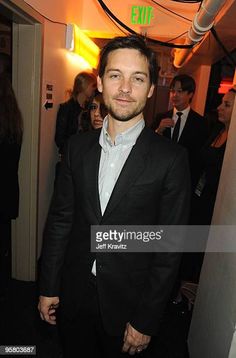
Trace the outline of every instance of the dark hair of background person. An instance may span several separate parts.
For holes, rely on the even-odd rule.
[[[11,79],[12,66],[11,65],[11,59],[10,55],[6,54],[7,53],[0,52],[0,74],[5,74]]]
[[[21,113],[19,108],[17,102],[11,83],[9,79],[3,72],[0,76],[0,143],[10,143],[8,144],[14,143],[21,144],[22,140],[23,132],[23,122]]]
[[[100,59],[98,67],[98,73],[101,79],[104,74],[108,59],[108,55],[113,51],[120,49],[133,49],[137,50],[147,59],[149,66],[149,72],[150,80],[151,84],[156,84],[158,75],[158,67],[156,58],[156,54],[148,47],[143,37],[138,35],[132,35],[125,37],[117,37],[112,40],[105,45],[101,51],[100,55]]]
[[[105,105],[104,100],[102,94],[97,90],[96,89],[94,96],[92,96],[88,104],[88,108],[89,114],[89,116],[92,108],[92,104],[95,98],[100,104],[100,112],[102,117],[105,118],[105,117],[108,113],[107,107]]]
[[[170,89],[174,88],[176,82],[180,82],[182,91],[186,91],[189,93],[195,93],[196,85],[195,80],[190,76],[185,74],[181,74],[174,77],[170,84]]]
[[[96,82],[96,76],[92,73],[87,72],[83,71],[85,72],[81,72],[75,77],[73,87],[71,94],[71,96],[76,102],[78,94],[84,91],[90,83]]]
[[[88,131],[93,129],[91,122],[91,112],[94,100],[95,100],[100,103],[100,112],[103,119],[105,118],[108,113],[108,111],[105,105],[104,100],[102,94],[97,90],[96,89],[95,93],[90,99],[87,106],[87,110],[83,111],[81,114],[82,118],[81,119],[81,125],[83,129],[83,132]]]

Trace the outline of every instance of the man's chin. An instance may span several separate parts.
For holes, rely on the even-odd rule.
[[[122,122],[126,122],[132,119],[141,113],[142,111],[135,112],[129,113],[123,113],[123,114],[111,111],[110,112],[111,117],[118,121]]]

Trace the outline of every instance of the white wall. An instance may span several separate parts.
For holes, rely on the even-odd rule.
[[[203,265],[197,297],[193,314],[189,337],[190,358],[232,358],[236,356],[236,336],[235,332],[236,320],[236,252],[231,253],[211,253],[207,254]],[[230,225],[236,225],[236,163],[235,159],[236,145],[236,100],[235,102],[231,122],[229,134],[219,186],[212,223],[220,225]],[[210,234],[209,241],[214,242],[215,237]],[[224,240],[230,235],[225,231]],[[233,240],[235,240],[235,231],[233,228]],[[229,244],[225,242],[225,249],[227,249]]]
[[[58,157],[56,146],[54,142],[56,116],[59,103],[66,101],[66,91],[72,87],[74,77],[82,70],[87,69],[79,62],[78,57],[73,58],[65,48],[65,41],[66,27],[63,23],[67,23],[76,22],[79,26],[81,14],[80,8],[82,1],[60,0],[59,5],[53,1],[43,0],[28,0],[27,3],[32,5],[32,7],[51,20],[61,22],[63,24],[53,23],[45,18],[43,54],[42,79],[41,114],[40,132],[39,155],[38,201],[38,255],[40,254],[42,239],[42,234],[53,190],[55,171],[55,166]],[[46,100],[46,84],[53,84],[53,109],[46,110],[43,106]]]

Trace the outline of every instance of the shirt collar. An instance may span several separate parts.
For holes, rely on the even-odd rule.
[[[99,143],[103,149],[105,151],[109,150],[112,147],[120,145],[125,146],[125,149],[128,148],[132,147],[135,143],[138,137],[145,126],[144,118],[139,121],[133,126],[122,133],[116,135],[115,140],[115,142],[113,143],[107,131],[108,123],[108,116],[106,116],[103,122],[103,126],[100,134]]]
[[[185,117],[186,119],[188,115],[190,110],[190,106],[188,106],[188,107],[181,111],[180,111],[175,108],[174,107],[173,114],[175,117],[176,115],[177,112],[182,112],[183,113],[182,118]]]

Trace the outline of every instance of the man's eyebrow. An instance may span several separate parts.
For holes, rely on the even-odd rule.
[[[136,72],[132,73],[132,75],[139,75],[137,74],[143,75],[147,77],[148,77],[148,74],[146,72],[140,71],[134,71]],[[107,73],[112,72],[117,72],[121,73],[122,71],[119,69],[113,68],[111,68],[107,70]]]
[[[133,73],[136,74],[140,75],[138,74],[143,75],[147,77],[148,77],[148,74],[145,72],[141,71],[137,71]]]
[[[106,71],[108,72],[113,72],[113,71],[117,72],[121,72],[121,70],[115,68],[111,68]]]

